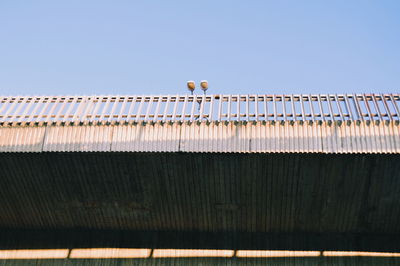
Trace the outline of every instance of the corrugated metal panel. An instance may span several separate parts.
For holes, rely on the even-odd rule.
[[[0,127],[0,152],[41,152],[46,129],[45,127]]]
[[[248,123],[244,122],[199,123],[154,123],[130,125],[107,125],[27,127],[0,127],[1,152],[80,151],[102,151],[153,152],[227,152],[250,153],[291,152],[316,153],[400,153],[400,127],[394,120],[383,123],[365,121],[356,123],[328,122],[313,123],[296,121],[275,123],[257,122]]]

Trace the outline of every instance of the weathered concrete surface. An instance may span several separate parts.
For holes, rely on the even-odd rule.
[[[211,153],[222,152],[245,153],[283,153],[287,152],[310,153],[368,153],[372,154],[387,153],[400,154],[400,126],[397,121],[373,122],[369,121],[348,123],[339,121],[313,122],[287,122],[267,122],[188,123],[165,123],[126,125],[85,125],[47,126],[28,126],[0,127],[0,152],[43,152],[52,151],[56,152],[79,151],[93,152],[97,151],[106,152],[118,152],[122,151],[137,152],[205,152]]]
[[[106,247],[143,248],[262,250],[318,250],[400,252],[400,154],[302,154],[286,153],[264,154],[212,153],[168,153],[106,152],[102,153],[52,152],[36,153],[0,153],[0,249],[81,248],[102,248]],[[107,259],[15,260],[0,260],[0,264],[13,265],[39,264],[56,265],[224,265],[399,265],[399,258],[371,257],[257,258],[236,258],[190,258]]]
[[[158,153],[112,153],[0,153],[0,203],[0,228],[80,228],[125,230],[200,231],[216,232],[227,231],[252,232],[385,233],[400,234],[400,155],[334,155],[312,154],[220,154]]]

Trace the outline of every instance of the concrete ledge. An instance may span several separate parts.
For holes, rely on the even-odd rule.
[[[121,125],[98,125],[10,127],[0,127],[0,152],[40,152],[44,151],[65,152],[91,151],[96,152],[121,151],[130,152],[218,152],[249,153],[293,152],[298,153],[400,153],[400,126],[392,121],[387,123],[372,123],[368,122],[350,123],[329,122],[315,123],[288,122],[284,123],[234,123],[180,123]]]

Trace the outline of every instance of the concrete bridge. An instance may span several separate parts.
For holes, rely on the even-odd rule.
[[[28,259],[17,262],[59,263],[62,257],[63,263],[150,264],[198,264],[345,265],[399,264],[400,222],[400,94],[352,94],[348,95],[205,95],[146,96],[0,97],[0,232],[0,262],[9,263],[18,257]]]

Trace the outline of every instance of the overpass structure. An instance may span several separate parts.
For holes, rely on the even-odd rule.
[[[348,94],[344,95],[180,95],[158,96],[82,96],[0,97],[0,234],[0,263],[27,262],[16,258],[26,258],[31,263],[64,263],[176,265],[240,264],[282,265],[399,265],[400,257],[400,94]]]
[[[352,153],[400,153],[399,129],[400,113],[399,107],[400,98],[398,94],[364,95],[245,95],[173,96],[103,96],[73,97],[5,97],[0,99],[0,121],[1,151],[28,151],[32,152],[51,151],[75,151],[188,152],[239,152],[252,153],[285,152]]]

